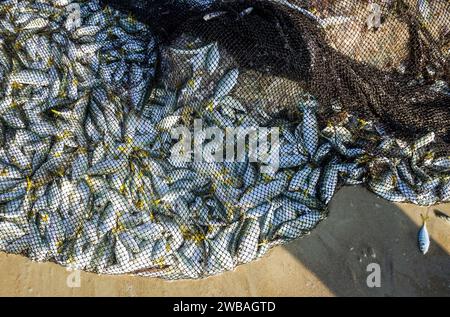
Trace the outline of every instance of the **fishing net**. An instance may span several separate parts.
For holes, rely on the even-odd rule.
[[[450,32],[450,3],[445,0],[291,0],[216,0],[87,0],[10,0],[0,1],[0,237],[0,250],[20,254],[37,261],[53,261],[68,267],[105,274],[133,274],[174,279],[188,278],[195,279],[217,274],[261,257],[271,248],[308,234],[327,214],[327,206],[338,188],[345,185],[363,185],[386,200],[427,205],[450,201],[450,99],[449,78]]]

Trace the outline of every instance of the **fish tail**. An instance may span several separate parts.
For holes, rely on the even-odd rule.
[[[426,223],[429,218],[429,211],[426,211],[428,212],[424,215],[425,214],[421,214],[421,217],[424,224]]]

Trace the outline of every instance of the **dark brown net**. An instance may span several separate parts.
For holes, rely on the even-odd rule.
[[[432,16],[427,20],[421,15],[420,6],[416,1],[380,1],[382,23],[379,28],[369,29],[365,20],[370,16],[366,1],[320,1],[290,1],[304,11],[290,7],[281,1],[216,1],[205,8],[197,5],[195,1],[135,1],[106,1],[107,3],[132,12],[159,31],[163,44],[170,44],[183,33],[200,38],[206,43],[217,41],[230,54],[241,68],[258,72],[260,76],[255,82],[266,76],[277,76],[291,80],[313,94],[320,102],[323,124],[327,121],[331,113],[331,105],[338,104],[345,110],[382,122],[393,132],[400,136],[412,139],[428,131],[434,131],[440,140],[441,150],[447,153],[450,140],[450,116],[448,91],[429,89],[439,81],[448,84],[449,76],[448,46],[449,42],[450,4],[445,1],[432,2]],[[317,11],[317,17],[325,21],[325,28],[315,19],[308,15],[306,10]],[[206,21],[202,18],[209,13],[222,11],[227,13]],[[334,16],[343,19],[354,18],[348,22],[330,21]],[[244,9],[253,8],[251,14],[243,15]],[[275,112],[281,110],[274,104]],[[290,112],[296,109],[282,109]]]

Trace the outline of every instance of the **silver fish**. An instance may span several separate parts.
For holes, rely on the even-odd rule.
[[[418,236],[419,250],[423,253],[421,254],[426,254],[428,251],[430,244],[430,240],[426,225],[427,219],[428,221],[428,216],[425,216],[421,215],[423,223],[423,224],[420,230],[419,231]]]
[[[227,72],[219,81],[214,91],[214,99],[218,100],[228,95],[233,89],[237,82],[239,74],[239,70],[236,68]]]

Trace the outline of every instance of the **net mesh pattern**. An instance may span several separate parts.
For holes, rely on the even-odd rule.
[[[450,201],[450,104],[449,73],[450,3],[445,0],[308,0],[236,1],[192,0],[101,0],[6,0],[0,2],[0,234],[0,251],[25,255],[35,261],[52,261],[72,268],[104,274],[132,274],[173,279],[194,279],[215,275],[262,257],[269,249],[308,234],[327,214],[327,207],[336,191],[343,185],[362,185],[386,200],[427,205]]]

